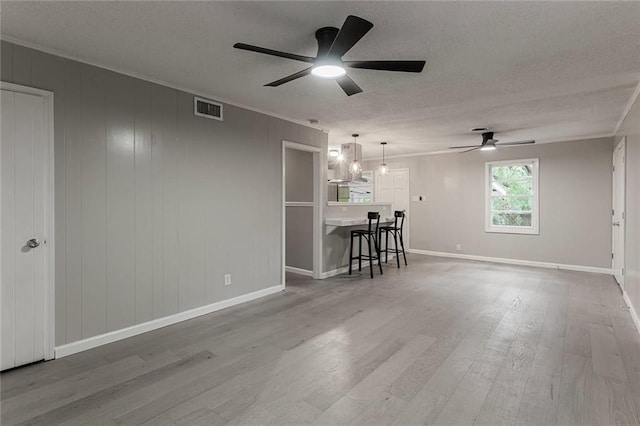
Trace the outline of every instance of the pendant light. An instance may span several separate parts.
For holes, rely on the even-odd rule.
[[[356,140],[359,135],[360,134],[351,134],[354,138],[354,142],[353,147],[354,158],[352,162],[350,163],[349,168],[349,172],[353,175],[359,175],[362,171],[362,167],[360,163],[358,162],[357,157],[357,149]]]
[[[380,175],[388,175],[390,171],[390,170],[385,161],[385,146],[388,142],[381,142],[382,147],[383,151],[383,155],[382,162],[379,167],[378,171]]]

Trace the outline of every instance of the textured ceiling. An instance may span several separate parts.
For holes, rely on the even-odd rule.
[[[315,118],[328,133],[332,147],[351,140],[350,133],[359,132],[365,158],[380,157],[379,141],[388,141],[387,155],[443,150],[450,145],[475,143],[481,138],[468,132],[471,127],[489,126],[501,141],[532,139],[543,142],[611,135],[640,79],[640,2],[310,2],[10,2],[2,1],[2,36],[124,72],[145,76],[199,93],[301,121]],[[376,25],[343,59],[427,59],[422,75],[350,69],[350,76],[364,89],[364,93],[347,98],[334,82],[306,77],[274,89],[262,85],[304,68],[306,64],[231,48],[236,41],[315,57],[315,29],[324,26],[340,26],[348,14],[359,15]]]

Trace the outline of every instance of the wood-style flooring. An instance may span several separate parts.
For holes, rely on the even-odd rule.
[[[151,425],[302,424],[336,425],[340,424],[537,425],[640,424],[640,338],[613,278],[605,275],[503,265],[412,255],[408,267],[385,266],[384,276],[340,276],[321,281],[288,274],[286,292],[72,356],[10,371],[1,375],[2,424],[147,424]]]

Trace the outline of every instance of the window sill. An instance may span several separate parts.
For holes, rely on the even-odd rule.
[[[526,228],[504,227],[489,227],[485,228],[485,233],[501,233],[514,234],[535,235],[539,235],[539,230],[536,228]]]

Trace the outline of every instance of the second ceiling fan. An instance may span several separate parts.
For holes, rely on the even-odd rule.
[[[484,150],[482,151],[494,150],[498,147],[504,147],[520,145],[529,144],[535,143],[535,140],[525,140],[521,141],[507,142],[499,143],[499,140],[493,138],[495,132],[483,132],[482,135],[482,143],[479,145],[461,146],[449,147],[449,149],[455,149],[472,148],[467,150],[460,152],[463,153],[476,150]]]
[[[362,92],[361,88],[346,74],[346,68],[355,68],[375,70],[420,73],[423,69],[426,62],[422,60],[383,60],[361,61],[343,61],[342,56],[348,52],[373,26],[371,22],[353,15],[349,15],[340,29],[333,27],[324,27],[317,30],[315,34],[318,44],[318,49],[316,57],[304,56],[241,43],[234,44],[234,48],[251,51],[294,60],[311,64],[308,68],[267,84],[265,86],[276,87],[286,83],[311,74],[317,77],[335,79],[344,92],[349,96]]]

